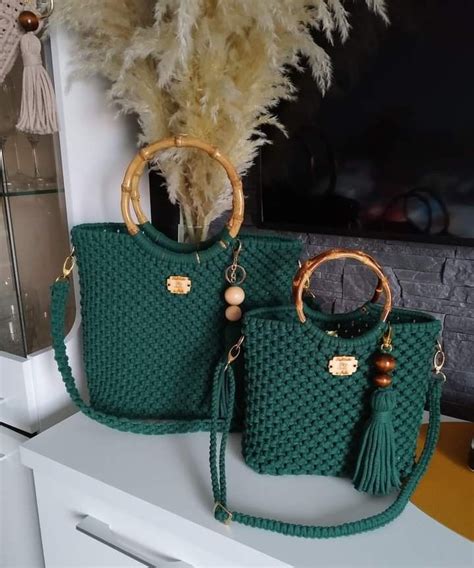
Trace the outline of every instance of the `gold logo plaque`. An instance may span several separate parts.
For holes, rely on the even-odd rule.
[[[191,289],[191,281],[189,277],[183,276],[170,276],[167,280],[167,290],[173,294],[184,295],[189,293]]]
[[[349,376],[356,372],[358,367],[358,360],[353,356],[334,356],[329,362],[329,372],[334,376]]]

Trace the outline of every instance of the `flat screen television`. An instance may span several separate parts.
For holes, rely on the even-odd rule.
[[[350,39],[343,45],[325,45],[333,60],[333,83],[326,95],[322,98],[308,74],[295,76],[299,99],[282,105],[275,111],[287,130],[287,137],[273,130],[267,132],[273,143],[262,150],[253,177],[258,193],[258,225],[269,228],[370,237],[474,245],[474,32],[474,2],[467,0],[393,1],[389,2],[391,25],[386,26],[364,8],[362,3],[351,3],[352,29]]]

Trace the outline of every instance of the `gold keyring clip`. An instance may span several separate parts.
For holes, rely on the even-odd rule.
[[[382,343],[381,350],[385,353],[390,353],[393,349],[392,341],[393,339],[393,330],[390,324],[389,324],[387,329],[384,334],[382,339]]]
[[[243,344],[245,337],[243,334],[239,339],[236,344],[231,347],[228,353],[227,359],[227,363],[225,367],[225,371],[239,356],[241,351],[241,345]]]
[[[62,270],[62,274],[57,277],[56,281],[63,280],[67,280],[72,272],[75,266],[76,261],[75,254],[75,250],[73,246],[70,254],[66,258],[63,264]]]

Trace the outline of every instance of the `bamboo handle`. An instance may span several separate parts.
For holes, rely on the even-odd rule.
[[[241,179],[231,162],[215,147],[199,139],[186,136],[176,136],[167,138],[153,143],[141,149],[130,163],[126,171],[122,184],[121,210],[124,221],[130,234],[135,235],[141,230],[134,222],[131,215],[130,205],[133,206],[139,225],[149,221],[140,206],[139,181],[147,163],[157,152],[175,147],[179,148],[184,147],[201,149],[223,166],[231,184],[233,192],[233,207],[231,217],[227,224],[231,237],[236,237],[240,229],[244,216],[244,199]]]
[[[298,271],[293,281],[293,295],[298,316],[302,323],[306,322],[306,317],[304,313],[303,298],[304,289],[316,269],[325,262],[345,258],[351,258],[359,261],[373,270],[379,279],[372,301],[373,302],[377,300],[382,291],[385,296],[385,303],[381,315],[381,321],[385,322],[392,308],[392,295],[388,279],[384,273],[382,267],[369,255],[361,251],[345,249],[332,249],[318,255],[315,257],[304,262]]]

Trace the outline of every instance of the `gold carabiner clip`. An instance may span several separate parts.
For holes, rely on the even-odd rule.
[[[382,340],[381,351],[385,353],[389,353],[392,351],[393,347],[392,343],[393,337],[393,330],[390,324],[388,324],[388,327],[383,336]]]
[[[73,270],[76,262],[75,254],[75,250],[73,246],[70,254],[66,258],[63,264],[62,270],[62,274],[56,278],[56,281],[65,280],[69,279],[69,277]]]
[[[245,337],[243,334],[239,339],[236,344],[231,347],[228,353],[227,359],[227,363],[225,367],[226,371],[230,365],[239,357],[241,350],[241,345],[243,344]]]

